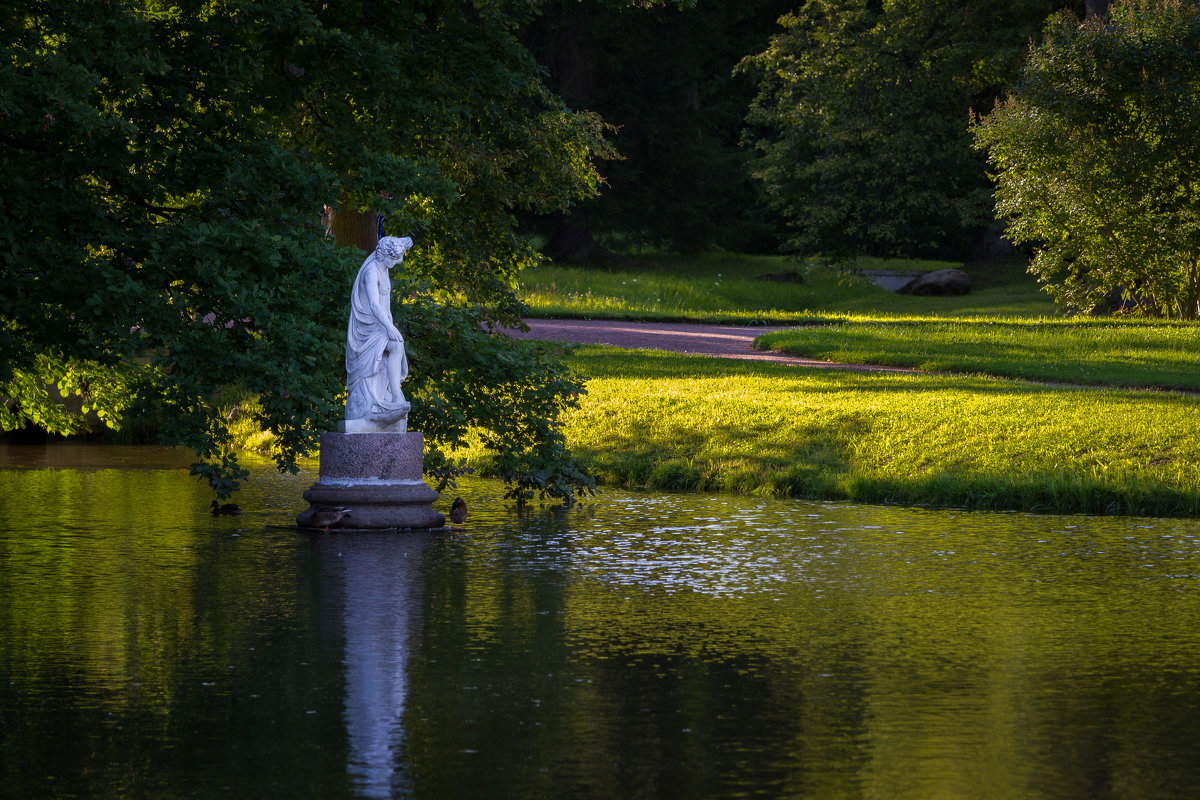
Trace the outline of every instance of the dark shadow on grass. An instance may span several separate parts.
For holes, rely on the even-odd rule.
[[[829,494],[851,469],[852,438],[869,433],[870,421],[864,417],[857,416],[849,422],[841,418],[827,425],[812,425],[789,431],[788,445],[766,444],[751,430],[735,434],[725,431],[720,434],[723,443],[733,443],[737,452],[754,453],[750,456],[712,458],[704,452],[710,436],[693,426],[681,424],[653,437],[637,427],[610,437],[602,451],[579,447],[573,449],[605,483],[670,491],[689,490],[733,491],[746,494],[765,490],[771,494],[787,496],[816,496]]]
[[[1200,494],[1149,481],[1115,485],[1066,471],[996,477],[949,471],[912,477],[884,477],[860,474],[852,460],[851,443],[823,426],[811,426],[799,432],[786,452],[776,449],[739,460],[712,461],[700,457],[695,449],[673,449],[668,441],[632,435],[622,437],[602,453],[580,449],[576,451],[598,475],[602,484],[668,491],[712,491],[879,504],[1040,513],[1186,517],[1200,517]]]
[[[961,508],[972,510],[1006,510],[1036,513],[1114,515],[1154,517],[1195,517],[1200,515],[1200,493],[1182,490],[1156,483],[1141,483],[1125,486],[1108,484],[1083,475],[1061,472],[1006,476],[998,478],[946,472],[918,479],[879,478],[862,476],[854,479],[843,499],[879,504],[920,505]]]

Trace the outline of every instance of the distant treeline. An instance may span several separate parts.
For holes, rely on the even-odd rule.
[[[773,252],[782,247],[808,254],[965,258],[994,241],[992,190],[983,154],[972,150],[971,115],[989,113],[1018,73],[1031,41],[1037,40],[1050,15],[1065,9],[1082,17],[1085,3],[1060,0],[1016,0],[1002,4],[977,0],[701,0],[690,8],[672,4],[649,9],[626,5],[554,0],[523,30],[528,46],[549,72],[549,84],[573,108],[594,110],[616,129],[611,136],[622,158],[600,165],[608,183],[601,196],[564,213],[526,221],[549,239],[549,251],[562,260],[589,262],[612,256],[604,246],[650,245],[686,252],[717,246],[744,252]]]

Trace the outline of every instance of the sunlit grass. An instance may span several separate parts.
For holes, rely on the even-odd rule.
[[[1006,315],[1034,316],[1054,313],[1053,304],[1017,266],[1002,270],[980,269],[975,276],[977,289],[962,297],[908,297],[878,287],[852,272],[815,259],[798,261],[779,256],[746,256],[718,253],[688,258],[680,256],[639,256],[636,265],[621,270],[546,266],[522,273],[520,294],[533,316],[706,321],[732,323],[800,323],[842,314],[925,315],[941,316]],[[921,271],[962,266],[948,262],[862,259],[854,266],[859,269],[891,269]],[[769,276],[796,275],[800,282],[764,279]]]
[[[1107,317],[1063,318],[1019,262],[970,266],[976,289],[962,297],[907,297],[884,290],[851,273],[813,258],[803,262],[776,256],[743,256],[719,252],[693,258],[663,255],[638,256],[638,267],[620,271],[545,267],[525,273],[524,296],[533,316],[619,318],[798,325],[803,327],[760,337],[759,346],[823,360],[916,367],[925,370],[988,374],[1075,383],[1200,389],[1200,337],[1194,324]],[[962,266],[954,263],[863,259],[855,265],[861,269],[926,270]],[[795,272],[801,283],[767,281],[760,276]]]
[[[608,483],[662,489],[695,489],[876,502],[1040,511],[1196,516],[1200,509],[1200,399],[1188,396],[1120,390],[1052,387],[994,378],[836,372],[643,351],[582,346],[570,360],[589,379],[582,407],[567,416],[568,444]]]
[[[240,385],[235,384],[220,388],[210,400],[225,420],[232,440],[239,449],[265,454],[269,454],[275,449],[276,438],[273,433],[262,429],[259,418],[262,412],[261,398],[247,391]]]
[[[1193,323],[1111,318],[1051,319],[879,319],[847,317],[831,325],[818,325],[764,335],[756,342],[759,346],[823,360],[908,366],[934,371],[979,372],[995,375],[1094,384],[1200,389],[1200,329]]]

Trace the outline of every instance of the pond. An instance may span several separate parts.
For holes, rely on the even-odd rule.
[[[315,475],[282,476],[257,461],[237,518],[209,515],[210,494],[181,467],[189,458],[154,448],[0,446],[0,774],[11,797],[630,798],[1185,798],[1200,793],[1200,527],[1196,521],[989,514],[723,496],[646,494],[611,490],[572,508],[512,508],[495,482],[470,481],[459,488],[472,509],[466,532],[311,536],[287,528]]]

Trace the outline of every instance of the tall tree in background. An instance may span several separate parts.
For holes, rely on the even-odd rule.
[[[791,226],[790,246],[803,254],[962,257],[991,215],[991,186],[979,155],[972,152],[968,121],[972,110],[987,110],[1015,75],[1029,42],[1062,0],[885,0],[810,0],[780,21],[783,27],[766,50],[744,62],[762,78],[749,120],[759,128],[759,174],[773,203]]]
[[[739,250],[772,250],[778,245],[777,226],[747,168],[751,154],[739,144],[745,111],[756,90],[751,79],[732,73],[743,55],[764,46],[788,0],[706,0],[691,7],[664,6],[637,9],[554,0],[525,33],[535,54],[548,66],[551,84],[574,106],[594,110],[617,129],[613,140],[622,158],[603,165],[607,185],[602,195],[557,220],[557,255],[587,261],[593,232],[607,234],[625,243],[661,246],[689,253],[716,245]]]
[[[514,480],[530,476],[568,494],[582,479],[562,450],[555,416],[579,388],[566,374],[519,346],[494,336],[478,349],[508,365],[507,382],[490,371],[452,343],[479,336],[479,322],[516,321],[515,274],[537,257],[515,232],[515,212],[561,209],[597,190],[593,159],[608,152],[597,117],[568,110],[541,82],[539,67],[515,35],[532,11],[528,2],[481,0],[188,0],[184,2],[31,0],[0,12],[0,164],[8,223],[0,231],[0,420],[5,430],[31,423],[59,433],[78,429],[79,417],[65,412],[46,384],[83,396],[85,406],[115,424],[131,403],[155,402],[164,442],[192,446],[202,459],[197,468],[221,494],[232,490],[241,471],[211,397],[216,388],[236,383],[262,398],[261,424],[278,436],[280,467],[289,468],[340,415],[348,287],[363,254],[335,249],[318,222],[324,204],[355,213],[386,213],[391,230],[420,238],[407,265],[408,295],[417,299],[405,334],[425,357],[412,413],[433,445],[454,445],[472,423],[484,421]],[[430,287],[452,294],[473,311],[448,315],[425,301]]]
[[[1017,242],[1030,242],[1037,250],[1030,268],[1060,304],[1077,311],[1107,310],[1117,294],[1127,308],[1158,316],[1200,319],[1200,4],[1194,0],[1126,0],[1113,6],[1108,17],[1089,16],[1082,24],[1074,15],[1062,14],[1033,51],[1010,95],[976,129],[977,140],[998,173],[997,211],[1008,220],[1008,235]]]

